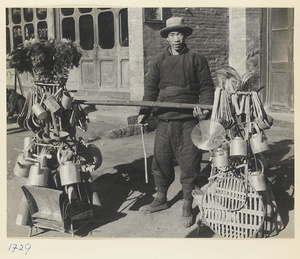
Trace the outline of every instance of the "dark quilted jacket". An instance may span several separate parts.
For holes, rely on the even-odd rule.
[[[185,47],[180,55],[172,55],[168,49],[157,57],[151,68],[150,73],[146,79],[144,93],[143,101],[157,101],[161,102],[190,103],[213,104],[214,92],[214,85],[211,76],[210,70],[206,59],[202,56],[186,48]],[[185,119],[193,116],[191,109],[181,109],[155,108],[153,112],[154,116],[158,116],[159,119],[166,120]],[[140,114],[149,114],[149,108],[142,108]]]

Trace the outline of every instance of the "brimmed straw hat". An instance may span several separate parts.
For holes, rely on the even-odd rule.
[[[167,38],[169,32],[178,30],[183,31],[186,36],[192,35],[193,29],[185,25],[184,20],[182,17],[172,17],[167,20],[166,21],[166,27],[160,30],[160,33],[162,37]]]

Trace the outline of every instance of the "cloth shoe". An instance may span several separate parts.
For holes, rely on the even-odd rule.
[[[184,203],[182,209],[183,210],[182,215],[180,219],[181,224],[186,228],[188,228],[195,224],[195,217],[192,212],[192,204],[193,200],[184,200]]]
[[[139,209],[139,211],[143,212],[148,214],[163,210],[168,209],[167,199],[165,198],[155,198],[152,203],[144,206]]]

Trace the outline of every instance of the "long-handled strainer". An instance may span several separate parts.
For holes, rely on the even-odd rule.
[[[192,131],[191,135],[192,141],[197,148],[204,150],[212,150],[218,147],[226,141],[225,135],[226,136],[225,128],[219,123],[214,121],[206,120],[202,120],[196,125]]]

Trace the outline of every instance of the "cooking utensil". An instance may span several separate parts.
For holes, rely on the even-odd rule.
[[[15,166],[13,170],[14,174],[18,177],[23,178],[27,178],[29,174],[31,164],[30,166],[20,164],[18,161],[16,161]],[[21,153],[20,155],[22,155]]]
[[[64,91],[62,95],[61,103],[62,107],[66,110],[71,108],[72,106],[73,98],[68,91]]]
[[[263,173],[256,171],[250,173],[248,179],[250,184],[255,190],[259,192],[260,191],[265,191],[266,189],[265,175]]]
[[[43,120],[47,118],[48,114],[47,112],[42,105],[43,99],[44,101],[45,94],[43,94],[42,99],[41,97],[40,103],[36,103],[32,106],[32,110],[33,112],[36,116],[38,120]]]
[[[58,142],[66,140],[69,135],[69,133],[64,131],[60,131],[57,135],[55,132],[50,132],[50,138]]]
[[[69,161],[67,161],[64,165],[60,165],[59,169],[59,173],[61,182],[61,185],[64,186],[82,182],[81,175],[80,177],[79,165],[73,162]]]
[[[59,133],[56,120],[54,112],[51,112],[52,123],[54,130],[54,132],[58,137]]]
[[[250,140],[250,144],[253,154],[261,153],[262,152],[269,150],[269,146],[267,142],[267,138],[263,131],[259,129],[258,125],[256,123],[252,123],[253,126],[256,133],[252,134]]]
[[[222,149],[224,148],[218,148],[212,151],[212,161],[213,167],[225,167],[229,166],[229,157],[228,150]]]
[[[28,178],[26,185],[38,186],[42,186],[44,187],[48,185],[48,178],[50,173],[50,169],[46,167],[47,168],[41,168],[39,163],[35,163],[35,164],[31,166]]]
[[[225,136],[226,135],[225,128],[219,123],[214,121],[206,120],[202,120],[196,125],[192,131],[191,135],[192,141],[197,148],[204,150],[212,150],[218,147],[225,141],[226,141]]]
[[[25,128],[25,124],[24,124],[28,109],[29,101],[31,93],[29,92],[28,91],[27,97],[24,104],[23,108],[17,119],[17,121],[18,125],[22,128]]]
[[[247,156],[247,142],[242,137],[236,136],[230,142],[230,156],[235,157],[243,157]]]
[[[53,113],[57,112],[61,107],[60,106],[55,99],[55,98],[52,94],[51,96],[47,98],[44,102],[44,103],[50,112]]]

